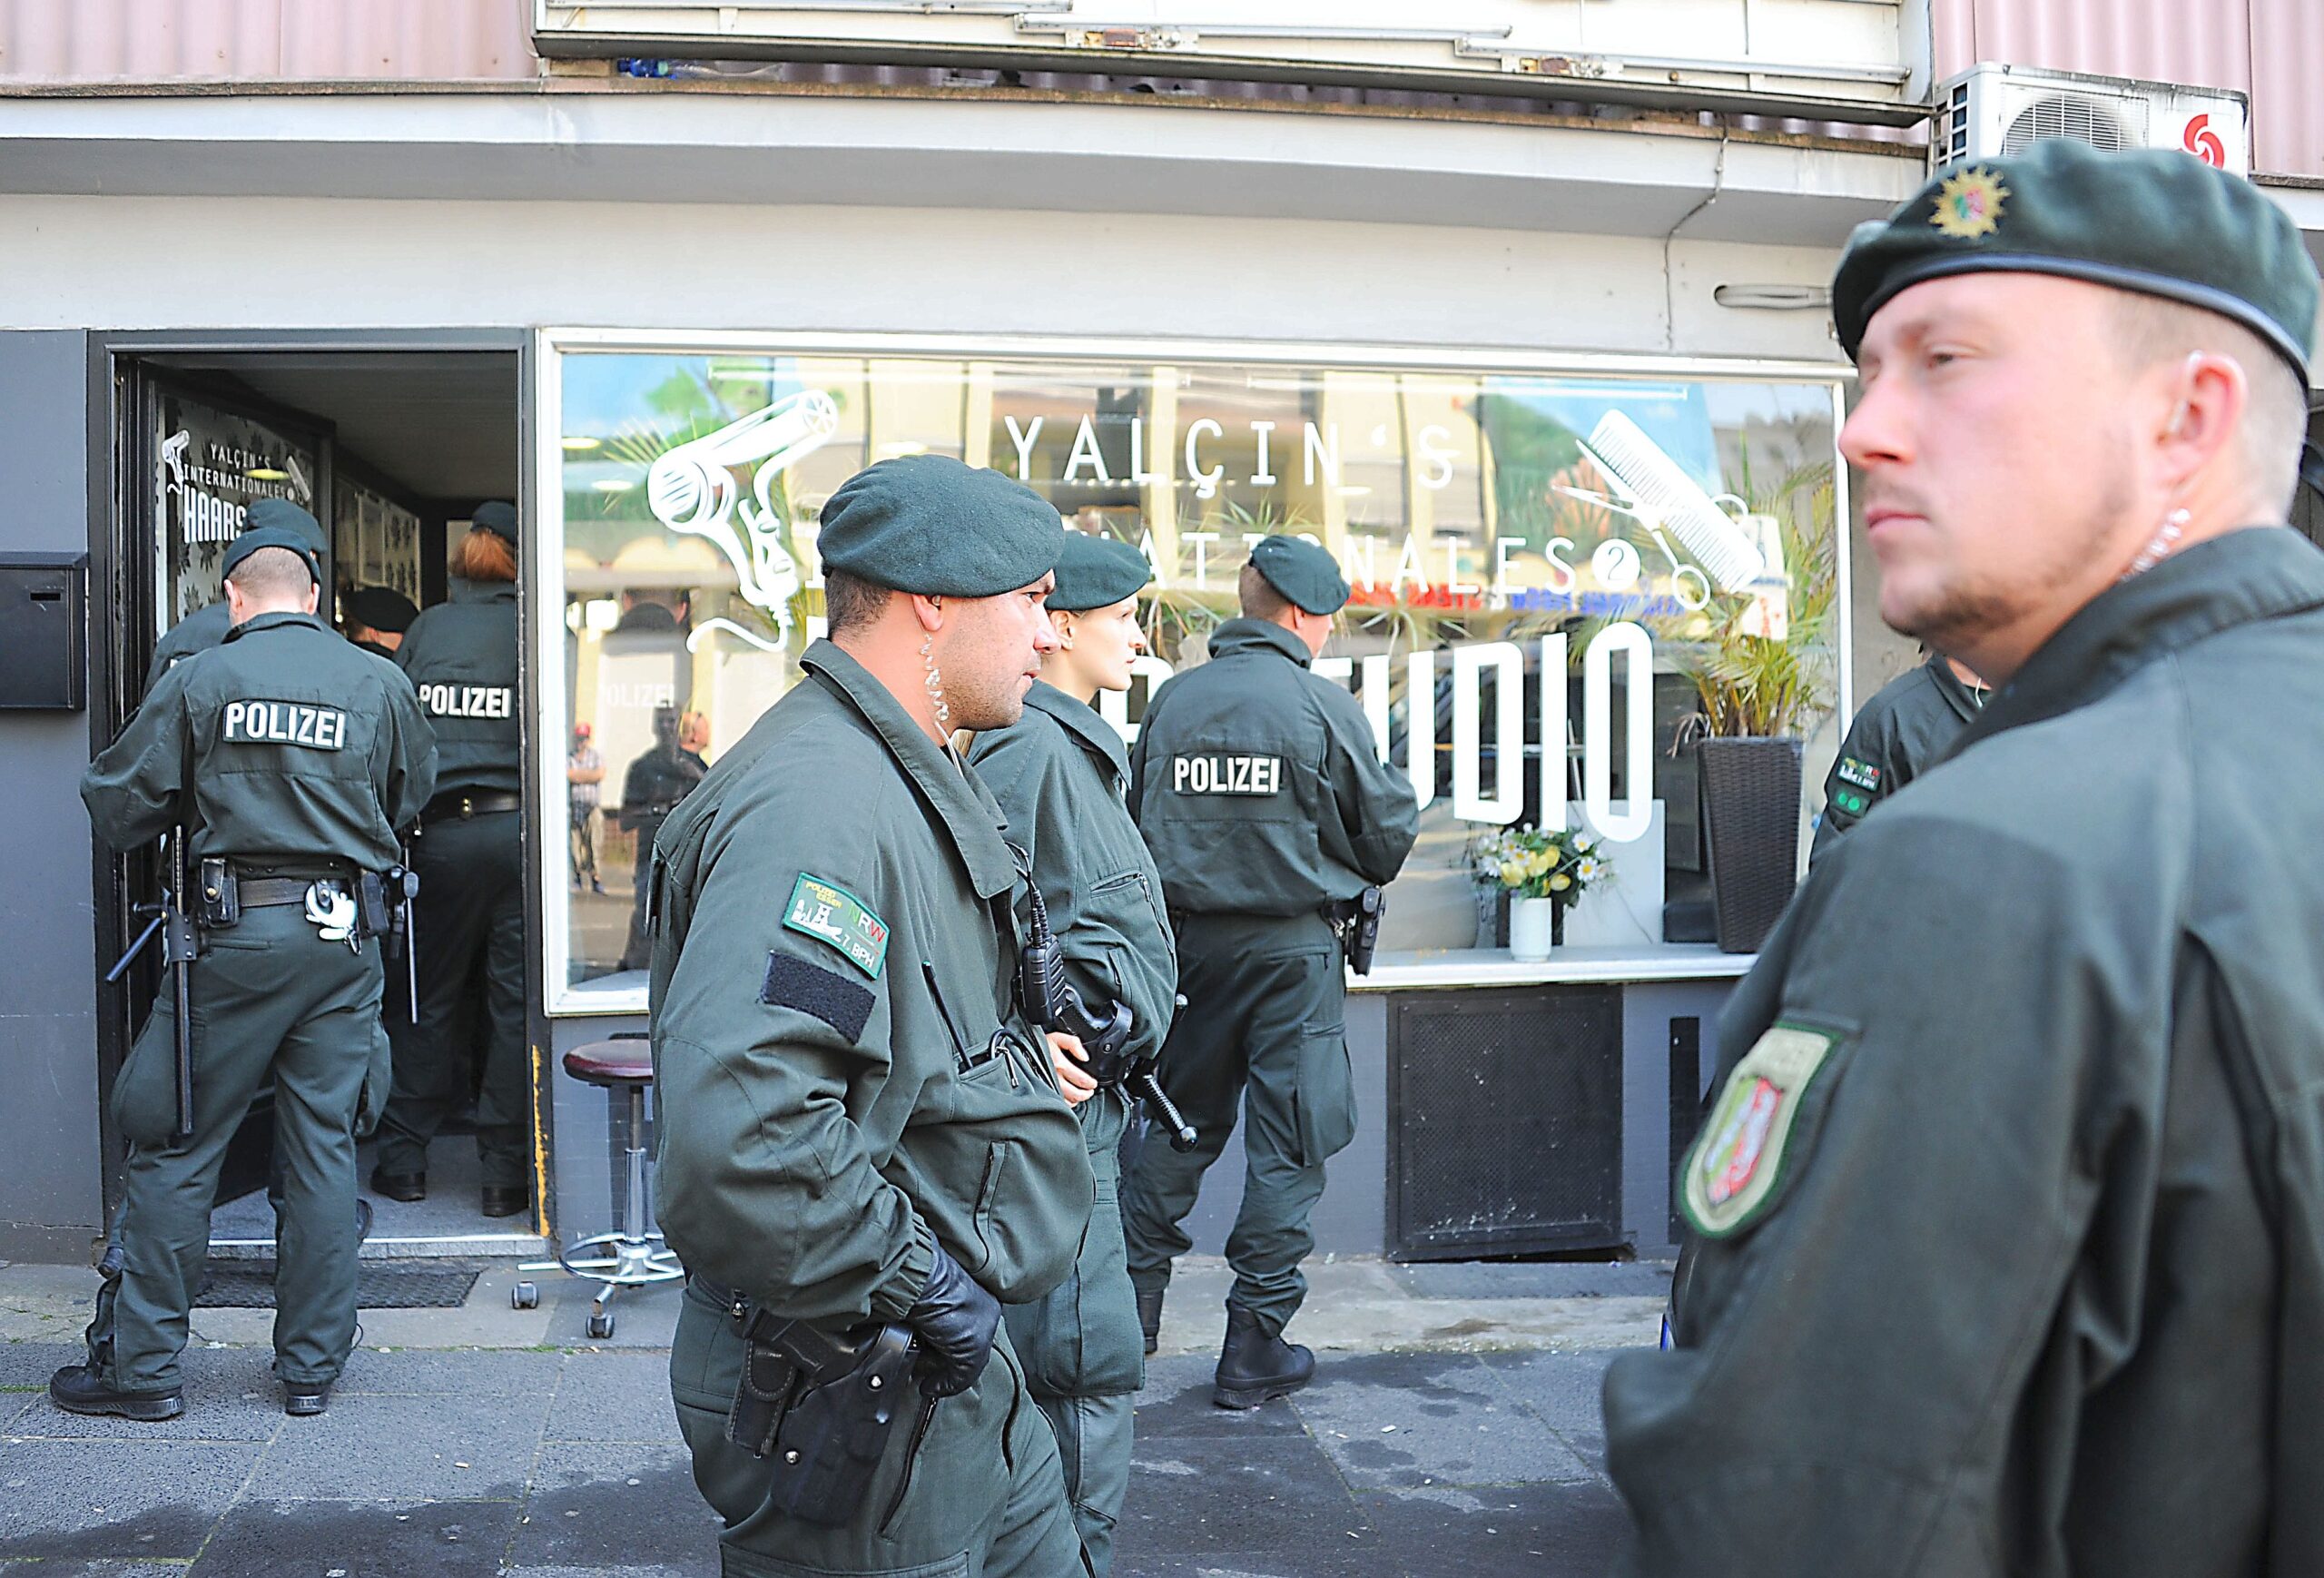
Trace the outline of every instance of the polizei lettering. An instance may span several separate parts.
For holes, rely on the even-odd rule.
[[[513,690],[507,686],[467,685],[431,683],[418,685],[418,698],[423,709],[432,716],[503,719],[513,717]]]
[[[1175,793],[1185,794],[1243,795],[1267,796],[1280,792],[1282,758],[1269,755],[1223,754],[1175,754],[1172,759],[1172,786]]]
[[[344,748],[347,715],[340,709],[276,701],[239,701],[227,704],[222,716],[222,740],[231,743],[264,743],[335,751]]]

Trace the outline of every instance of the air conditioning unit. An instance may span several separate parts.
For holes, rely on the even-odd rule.
[[[1932,143],[1932,163],[1938,171],[1966,161],[2012,154],[2042,139],[2072,138],[2105,149],[2164,148],[2184,151],[2232,173],[2249,175],[2250,165],[2248,96],[2240,93],[1987,63],[1976,65],[1940,86]]]

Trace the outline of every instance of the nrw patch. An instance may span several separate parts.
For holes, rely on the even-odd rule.
[[[1881,772],[1876,765],[1855,756],[1843,756],[1838,764],[1837,776],[1844,782],[1873,794],[1877,794],[1880,788]]]
[[[852,1042],[858,1041],[875,1001],[873,991],[844,976],[805,961],[771,951],[760,999],[766,1005],[793,1009],[823,1021]]]
[[[852,893],[824,879],[804,873],[796,881],[785,910],[783,926],[819,940],[838,951],[869,978],[877,979],[882,967],[889,937],[889,926]]]
[[[1708,1238],[1729,1238],[1750,1227],[1770,1208],[1785,1172],[1786,1152],[1807,1089],[1826,1066],[1840,1038],[1836,1033],[1780,1022],[1766,1031],[1731,1073],[1710,1116],[1689,1152],[1682,1169],[1682,1205],[1695,1230]]]

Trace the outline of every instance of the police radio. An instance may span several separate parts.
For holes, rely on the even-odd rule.
[[[1116,1001],[1103,1019],[1091,1012],[1065,978],[1061,951],[1053,935],[1039,889],[1028,880],[1032,921],[1031,940],[1019,954],[1019,988],[1026,1012],[1046,1029],[1072,1035],[1081,1041],[1092,1076],[1099,1085],[1120,1085],[1133,1100],[1142,1100],[1167,1130],[1173,1149],[1182,1151],[1193,1150],[1199,1137],[1159,1086],[1153,1060],[1134,1058],[1126,1051],[1135,1020],[1129,1005]]]

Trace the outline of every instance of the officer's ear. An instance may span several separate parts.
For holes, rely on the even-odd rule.
[[[943,627],[942,600],[940,597],[920,594],[901,594],[907,598],[916,620],[923,632],[932,635]]]
[[[310,615],[315,613],[319,606],[320,588],[319,584],[310,581],[310,588],[305,597],[303,611]]]

